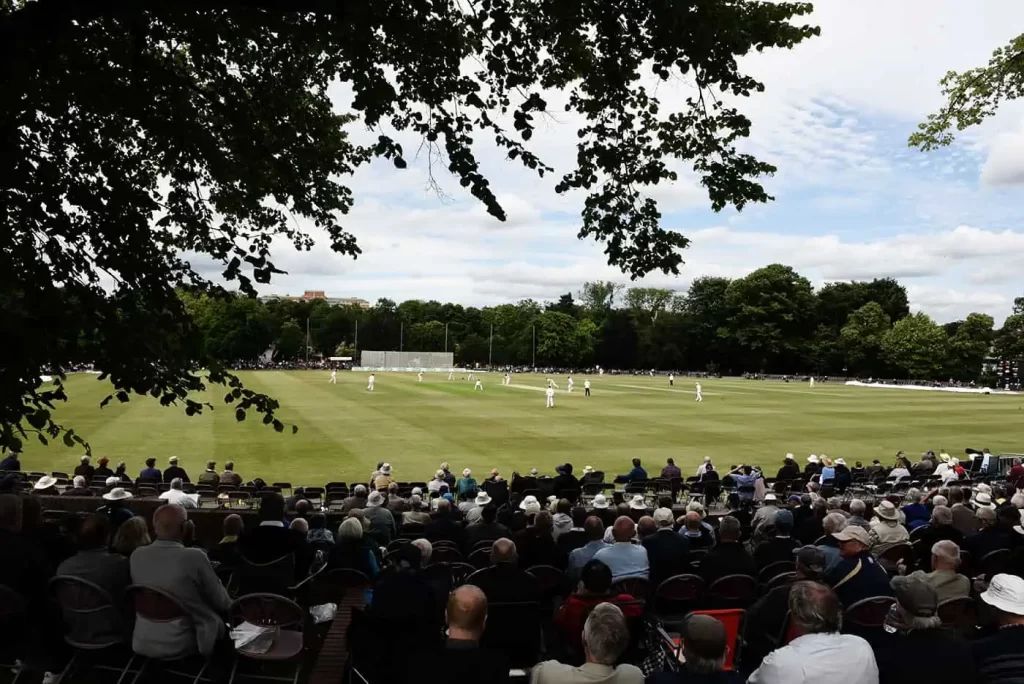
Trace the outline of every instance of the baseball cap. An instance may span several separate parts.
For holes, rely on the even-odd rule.
[[[856,525],[848,525],[846,528],[832,535],[837,541],[857,541],[866,546],[870,546],[870,539],[867,531],[861,527]]]
[[[777,525],[781,524],[791,526],[794,524],[793,514],[789,510],[781,509],[774,513],[773,522]]]
[[[897,576],[892,579],[890,584],[894,591],[897,602],[906,614],[915,617],[932,617],[937,614],[938,604],[938,598],[934,588],[921,578],[912,576]]]
[[[796,558],[797,565],[819,574],[823,574],[826,567],[827,560],[823,551],[817,547],[812,545],[805,545],[793,551]]]

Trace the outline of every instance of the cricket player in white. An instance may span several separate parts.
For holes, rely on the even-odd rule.
[[[469,381],[473,381],[475,379],[471,371],[468,375],[468,379]]]
[[[552,379],[548,378],[547,381],[549,390],[551,388],[558,388],[558,386]]]
[[[506,372],[506,373],[504,377],[504,385],[509,386],[511,380],[510,373]]]
[[[588,378],[584,383],[585,397],[587,397],[591,396],[591,384]]]
[[[337,380],[337,371],[336,369],[332,369],[329,381],[329,383],[334,384],[336,384]]]
[[[810,377],[809,381],[809,385],[810,389],[813,389],[814,387],[815,382],[814,377]]]
[[[483,391],[483,388],[482,381],[478,379],[475,383],[474,390],[474,391],[478,390]]]
[[[450,370],[447,378],[449,381],[453,380],[453,370]]]
[[[554,407],[554,390],[550,385],[546,390],[546,407],[550,408]]]
[[[423,374],[422,370],[420,370],[417,375],[418,381],[419,382],[421,383],[423,379]]]
[[[698,381],[696,384],[696,395],[695,402],[702,402],[702,389],[701,385]]]
[[[369,376],[368,381],[367,391],[374,391],[374,387],[375,377],[373,373],[372,372]]]
[[[674,374],[670,373],[669,377],[668,378],[670,386],[670,387],[674,386]]]
[[[573,390],[574,382],[571,376],[569,376],[567,382],[567,390],[570,394]]]

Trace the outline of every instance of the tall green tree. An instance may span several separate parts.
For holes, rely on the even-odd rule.
[[[288,320],[282,325],[274,346],[274,356],[275,360],[290,361],[299,357],[305,353],[305,333],[301,327],[293,320]]]
[[[454,0],[268,1],[119,3],[9,0],[0,4],[0,193],[7,233],[0,256],[5,327],[19,332],[0,365],[0,448],[17,447],[28,434],[23,419],[43,439],[61,434],[48,409],[67,396],[61,378],[68,365],[90,360],[112,380],[118,400],[149,393],[167,404],[182,402],[190,416],[204,408],[187,397],[213,380],[233,386],[227,398],[241,420],[250,408],[266,413],[277,430],[277,401],[248,389],[214,365],[205,377],[194,372],[189,318],[175,292],[179,286],[213,288],[197,267],[212,265],[248,295],[278,272],[271,244],[312,245],[297,216],[323,230],[333,251],[354,257],[361,251],[342,220],[355,201],[346,180],[357,167],[379,157],[406,168],[404,147],[384,132],[365,148],[351,144],[342,127],[358,118],[369,130],[393,129],[419,137],[431,158],[443,155],[448,169],[498,220],[506,214],[475,156],[479,139],[492,140],[508,159],[542,175],[559,173],[556,192],[585,191],[579,236],[603,243],[609,263],[637,277],[654,270],[677,273],[688,238],[663,226],[657,203],[644,189],[677,178],[669,160],[692,167],[715,210],[771,200],[759,180],[776,169],[737,148],[752,126],[741,110],[712,96],[728,90],[736,101],[765,87],[736,61],[754,49],[789,48],[820,31],[799,21],[811,4],[736,0],[727,3],[504,0],[467,4]],[[567,111],[578,116],[577,151],[572,166],[555,170],[529,148],[537,118],[547,111],[543,90],[564,91]],[[694,93],[670,111],[640,79],[651,71],[663,81],[688,74]],[[353,91],[352,114],[334,112],[327,88],[340,81]],[[43,387],[38,379],[45,370],[57,374],[57,385]],[[393,331],[379,326],[367,332],[384,343]]]
[[[851,314],[840,335],[841,345],[844,352],[846,365],[852,374],[857,375],[875,376],[879,375],[883,341],[891,326],[889,317],[877,302],[869,302]]]
[[[912,379],[927,379],[937,377],[944,367],[948,352],[948,340],[944,330],[922,311],[897,321],[882,339],[882,349],[889,362]]]
[[[993,318],[987,314],[971,313],[957,328],[954,334],[949,337],[948,374],[954,379],[964,381],[976,380],[980,377],[984,362],[990,352],[995,335]]]
[[[625,300],[626,305],[637,314],[650,319],[651,323],[655,322],[660,314],[671,304],[676,292],[672,290],[660,288],[640,287],[626,289]]]
[[[682,312],[687,339],[686,347],[688,351],[686,367],[698,370],[721,370],[727,372],[734,367],[731,357],[726,353],[731,341],[728,336],[728,329],[730,313],[727,294],[731,281],[727,278],[706,276],[697,278],[692,282],[683,302]]]

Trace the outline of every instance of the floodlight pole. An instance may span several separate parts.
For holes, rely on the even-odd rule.
[[[400,323],[400,352],[403,351],[404,345],[404,321]]]
[[[354,324],[355,329],[354,338],[355,336],[354,349],[358,351],[358,319],[354,321]]]
[[[533,331],[533,360],[532,364],[534,369],[536,368],[536,328],[535,323],[532,327]]]
[[[445,326],[445,334],[444,351],[447,352],[448,334],[448,324],[446,321]]]
[[[490,367],[492,364],[493,339],[493,322],[490,326],[489,352],[488,366]]]

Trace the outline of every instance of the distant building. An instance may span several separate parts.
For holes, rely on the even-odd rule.
[[[325,291],[319,290],[306,290],[301,296],[287,295],[267,295],[259,297],[261,301],[302,301],[323,300],[333,306],[357,306],[364,309],[370,308],[371,303],[361,298],[353,297],[338,298],[336,297],[327,297]]]

